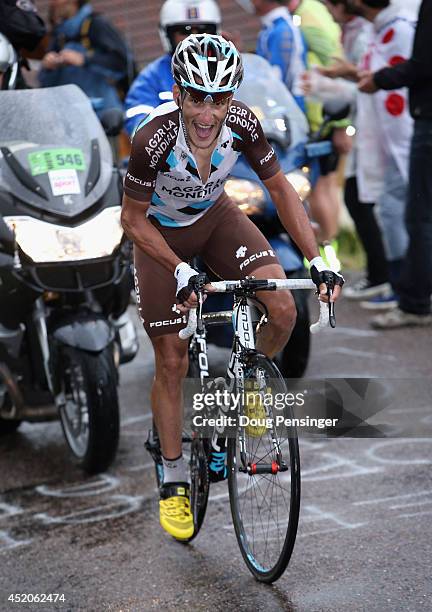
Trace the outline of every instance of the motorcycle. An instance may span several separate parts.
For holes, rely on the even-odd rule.
[[[113,163],[111,148],[106,134],[113,137],[122,125],[122,117],[110,111],[99,121],[84,93],[75,84],[53,88],[0,92],[0,114],[2,121],[0,140],[0,434],[14,432],[23,421],[36,422],[60,418],[67,444],[81,467],[90,474],[107,470],[115,456],[119,437],[119,406],[118,397],[119,365],[133,359],[138,351],[138,340],[135,328],[127,313],[131,287],[130,266],[130,244],[125,238],[120,223],[122,183],[118,169]]]
[[[311,189],[317,177],[317,158],[332,151],[331,142],[310,142],[308,121],[290,93],[272,67],[266,60],[256,55],[246,53],[242,55],[244,64],[244,79],[235,97],[249,106],[260,122],[268,140],[276,152],[283,172],[306,206]],[[302,254],[287,234],[278,217],[276,208],[271,199],[269,193],[244,158],[240,156],[225,185],[226,192],[245,214],[257,225],[268,240],[284,269],[287,278],[309,277],[304,265]],[[306,291],[292,291],[297,309],[297,320],[289,342],[275,358],[281,372],[285,378],[297,378],[303,375],[307,366],[310,350],[309,309]],[[222,332],[209,330],[209,342],[228,348],[232,343],[231,325]],[[227,311],[230,307],[229,298],[216,296],[211,301],[211,307]]]

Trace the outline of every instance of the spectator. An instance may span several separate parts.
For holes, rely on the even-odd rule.
[[[305,69],[305,49],[301,35],[298,28],[294,26],[292,17],[287,7],[287,0],[252,0],[255,12],[261,19],[263,26],[258,37],[256,50],[257,54],[265,58],[269,63],[278,68],[281,78],[303,111],[305,111],[305,106],[301,88],[301,75]]]
[[[0,90],[14,89],[16,80],[17,70],[17,58],[16,53],[9,41],[4,35],[0,33]]]
[[[420,10],[412,55],[408,61],[393,62],[391,67],[384,67],[377,71],[375,66],[370,65],[370,71],[362,75],[359,87],[361,91],[371,94],[380,90],[390,90],[409,87],[409,106],[411,115],[415,123],[410,155],[409,184],[406,218],[409,240],[408,250],[404,259],[399,287],[399,306],[394,310],[374,319],[371,324],[378,329],[388,329],[414,325],[432,325],[431,303],[432,285],[432,176],[430,164],[432,157],[432,70],[430,37],[432,30],[432,0],[423,0]]]
[[[9,88],[24,88],[27,87],[21,73],[21,66],[28,68],[27,62],[22,57],[24,53],[34,50],[42,40],[46,33],[45,25],[42,19],[38,14],[36,8],[30,0],[23,2],[19,2],[16,0],[0,0],[0,34],[3,34],[14,48],[16,52],[21,58],[18,64],[13,87],[9,84]]]
[[[35,49],[46,33],[45,25],[42,19],[38,14],[35,5],[29,0],[22,2],[15,0],[0,0],[0,33],[4,34],[17,52],[24,50],[31,51]]]
[[[356,100],[358,93],[357,87],[353,79],[357,79],[357,66],[366,50],[373,32],[372,24],[361,17],[352,14],[350,7],[350,0],[323,0],[332,16],[342,26],[344,52],[346,61],[338,61],[326,68],[321,68],[318,73],[314,72],[308,73],[306,83],[309,93],[328,103],[328,99],[351,105],[351,123],[356,124]],[[357,171],[357,155],[355,147],[347,159],[345,167],[345,202],[352,218],[366,254],[367,264],[367,276],[346,289],[346,298],[356,300],[390,295],[391,287],[388,281],[388,271],[381,231],[374,213],[374,203],[359,201],[356,175]]]
[[[318,239],[325,244],[324,251],[336,270],[340,268],[335,252],[338,243],[327,244],[337,236],[339,219],[339,187],[336,171],[340,155],[349,153],[352,145],[351,138],[345,133],[350,121],[344,119],[335,121],[327,120],[324,125],[323,105],[315,101],[307,100],[307,114],[312,133],[317,134],[320,138],[332,140],[334,149],[332,154],[320,158],[320,170],[321,174],[310,197],[310,202],[312,217],[319,225]],[[324,4],[318,0],[290,0],[289,7],[300,21],[300,28],[307,44],[307,63],[309,67],[316,66],[328,66],[337,58],[343,58],[340,27],[334,20]]]
[[[407,193],[409,148],[413,125],[407,109],[407,90],[399,89],[397,93],[378,92],[371,97],[361,93],[358,97],[358,158],[357,175],[360,202],[376,202],[378,216],[382,229],[390,279],[394,292],[392,296],[374,298],[364,307],[377,308],[394,308],[397,304],[397,292],[402,263],[408,244],[408,237],[404,219]],[[367,50],[360,64],[361,69],[374,71],[401,62],[410,55],[414,36],[414,25],[399,7],[391,5],[389,0],[350,0],[356,10],[373,24],[373,35]]]
[[[53,28],[47,54],[42,58],[42,69],[39,76],[41,85],[47,87],[74,83],[79,86],[91,98],[100,103],[96,107],[98,111],[108,108],[123,108],[116,86],[127,75],[133,62],[127,46],[119,33],[105,17],[94,12],[91,4],[85,0],[51,0],[50,8]]]
[[[126,129],[131,136],[138,124],[156,107],[165,101],[173,99],[172,89],[174,82],[171,70],[171,58],[177,44],[192,33],[202,33],[215,34],[220,32],[221,18],[217,4],[212,0],[166,0],[161,8],[159,30],[162,44],[165,54],[144,68],[132,84],[125,99],[126,115]]]

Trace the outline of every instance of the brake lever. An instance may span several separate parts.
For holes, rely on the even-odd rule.
[[[198,290],[198,299],[197,320],[197,331],[200,333],[204,332],[203,331],[202,313],[202,309],[204,301],[203,296],[203,292],[202,290]]]
[[[329,323],[332,328],[336,328],[336,322],[335,313],[334,302],[330,301],[330,300],[332,296],[332,289],[329,284],[326,284],[327,288],[328,305],[329,313]]]

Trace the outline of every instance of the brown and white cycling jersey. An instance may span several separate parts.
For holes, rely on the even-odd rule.
[[[134,200],[148,201],[151,195],[151,204],[147,214],[156,218],[161,225],[169,227],[189,226],[199,219],[224,193],[224,184],[240,154],[244,154],[247,160],[260,179],[264,180],[273,176],[279,171],[280,167],[274,151],[268,142],[256,115],[244,104],[234,100],[231,105],[212,154],[210,174],[207,182],[203,183],[199,174],[196,161],[187,144],[180,119],[180,112],[175,102],[166,103],[156,108],[139,127],[133,139],[131,155],[125,181],[125,193]]]

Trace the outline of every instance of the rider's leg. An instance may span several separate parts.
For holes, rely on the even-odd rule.
[[[151,338],[155,353],[155,365],[156,369],[151,395],[153,415],[158,431],[162,450],[164,469],[164,481],[160,490],[159,517],[162,528],[175,538],[182,540],[186,540],[192,536],[194,531],[193,516],[190,509],[188,480],[186,466],[182,456],[182,425],[183,421],[181,380],[186,376],[188,364],[188,341],[181,341],[175,333]]]
[[[286,290],[274,292],[258,292],[257,297],[267,306],[269,313],[269,323],[263,327],[257,337],[257,349],[266,355],[272,357],[276,354],[284,347],[288,340],[294,327],[296,319],[296,306],[292,295],[290,291]],[[268,279],[275,278],[285,280],[286,276],[282,268],[279,264],[268,264],[253,271],[252,276],[258,279]]]
[[[165,458],[173,459],[179,457],[182,451],[182,432],[183,418],[182,395],[182,383],[187,374],[188,364],[188,342],[180,339],[177,334],[168,334],[151,338],[155,355],[155,374],[151,394],[151,400],[153,415],[161,443],[162,453]]]
[[[340,206],[339,190],[337,182],[337,175],[334,171],[330,173],[319,177],[315,186],[309,198],[311,215],[314,221],[318,224],[319,228],[317,238],[319,242],[330,241],[337,235]]]

